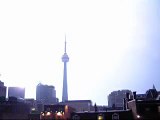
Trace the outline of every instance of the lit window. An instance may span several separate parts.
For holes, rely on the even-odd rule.
[[[51,112],[47,112],[46,115],[49,116],[51,115]]]
[[[103,120],[104,118],[102,114],[99,114],[98,116],[98,120]]]
[[[44,116],[44,113],[40,114],[43,116]]]
[[[35,108],[30,109],[33,111],[35,111]]]
[[[62,116],[62,114],[63,113],[59,112],[58,111],[57,116]]]
[[[138,120],[140,117],[140,115],[137,115]]]

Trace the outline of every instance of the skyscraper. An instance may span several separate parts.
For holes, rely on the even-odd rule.
[[[25,88],[17,87],[8,87],[8,97],[24,98],[23,99],[25,98]]]
[[[44,104],[53,104],[58,102],[57,98],[56,97],[56,92],[55,87],[50,85],[51,86],[47,85],[44,85],[40,83],[39,83],[36,88],[36,100],[39,101],[40,101]]]
[[[65,44],[64,53],[62,57],[62,62],[64,62],[64,67],[63,80],[63,89],[62,98],[62,102],[68,101],[68,94],[67,81],[67,63],[69,60],[69,58],[66,52],[66,35],[65,38]]]
[[[6,86],[4,86],[4,82],[0,81],[0,97],[3,97],[1,96],[6,97]]]

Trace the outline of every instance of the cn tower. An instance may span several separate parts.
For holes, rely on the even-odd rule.
[[[68,101],[68,94],[67,81],[67,63],[69,60],[69,58],[66,52],[66,37],[65,35],[65,40],[64,53],[62,57],[62,62],[64,62],[64,66],[63,77],[63,89],[62,98],[62,102]]]

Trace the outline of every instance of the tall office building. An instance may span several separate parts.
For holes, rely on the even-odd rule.
[[[63,87],[62,98],[62,102],[68,101],[68,94],[67,81],[67,63],[69,60],[69,58],[66,52],[66,35],[65,38],[65,44],[64,53],[62,57],[62,62],[64,62],[64,67],[63,80]]]
[[[109,94],[108,99],[108,107],[123,107],[123,103],[124,105],[123,100],[125,97],[126,99],[126,93],[130,93],[128,94],[132,95],[132,92],[129,90],[117,90],[119,91],[114,91]]]
[[[56,91],[54,86],[42,85],[44,84],[39,83],[36,88],[36,100],[39,101],[40,101],[44,104],[53,104],[58,102],[58,99],[56,97]]]
[[[8,97],[10,97],[23,98],[24,100],[25,94],[25,88],[15,87],[8,87]]]
[[[0,97],[3,97],[1,96],[6,97],[6,86],[4,86],[4,82],[0,81]]]

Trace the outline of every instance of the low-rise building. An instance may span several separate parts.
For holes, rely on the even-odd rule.
[[[92,106],[93,108],[92,103],[92,101],[90,100],[70,100],[68,101],[62,102],[59,104],[66,105],[67,105],[73,108],[78,112],[85,111],[92,111]]]
[[[135,120],[137,119],[148,120],[159,120],[160,118],[160,100],[140,100],[134,99],[130,101],[128,101],[128,109],[132,110],[132,114],[133,114]]]
[[[131,110],[114,110],[110,111],[106,111],[100,112],[101,111],[95,112],[73,112],[71,115],[72,120],[86,120],[84,119],[93,120],[133,120],[133,118]]]
[[[41,112],[40,117],[40,119],[57,119],[64,120],[71,119],[71,113],[75,111],[75,109],[70,107],[71,106],[66,105],[62,105],[56,104],[58,105],[44,105],[44,110],[45,111]]]

